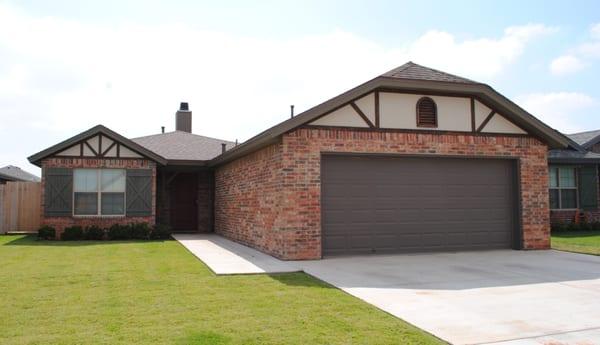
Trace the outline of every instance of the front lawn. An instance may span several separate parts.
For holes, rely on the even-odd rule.
[[[127,242],[45,242],[22,236],[0,236],[0,344],[308,344],[439,344],[439,340],[363,302],[302,273],[287,274],[216,277],[204,265],[175,241]]]
[[[600,255],[600,231],[569,231],[567,232],[561,232],[553,233],[551,239],[553,249],[582,253],[587,254]]]

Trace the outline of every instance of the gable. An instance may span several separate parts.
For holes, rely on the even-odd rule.
[[[43,158],[52,157],[108,158],[147,158],[161,164],[166,164],[167,162],[164,158],[153,152],[109,129],[101,125],[99,125],[90,129],[53,146],[28,157],[28,159],[31,163],[39,166]]]
[[[130,149],[124,144],[117,142],[106,136],[101,134],[98,134],[82,140],[78,143],[67,148],[55,154],[56,157],[73,157],[106,158],[142,158],[143,156]]]
[[[507,134],[526,134],[528,133],[502,115],[476,99],[471,97],[450,96],[395,92],[375,91],[350,102],[331,112],[309,123],[309,125],[339,127],[356,127],[360,128],[377,127],[383,129],[396,129],[471,132]],[[416,103],[423,97],[431,98],[436,104],[438,125],[434,128],[425,128],[417,126],[416,115]]]

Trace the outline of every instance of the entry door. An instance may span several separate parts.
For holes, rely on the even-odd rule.
[[[323,155],[322,160],[322,234],[324,255],[379,253],[393,253],[478,249],[511,248],[515,234],[515,196],[514,161],[499,159],[476,159],[350,156],[335,156]]]
[[[170,191],[170,222],[174,231],[183,232],[196,232],[198,228],[198,207],[197,203],[198,193],[198,175],[195,173],[180,173],[172,180],[169,187]]]

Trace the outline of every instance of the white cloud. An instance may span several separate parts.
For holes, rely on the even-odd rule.
[[[565,75],[577,72],[583,69],[586,64],[583,60],[588,60],[600,58],[600,22],[591,26],[589,33],[591,39],[571,49],[570,53],[554,59],[549,66],[550,71],[555,75]]]
[[[584,131],[594,127],[582,127],[580,124],[584,123],[593,126],[598,126],[600,123],[590,123],[589,119],[596,118],[588,110],[597,105],[597,101],[588,95],[582,93],[572,92],[554,92],[552,93],[534,93],[516,97],[516,102],[529,112],[547,124],[565,133],[570,133]]]
[[[492,78],[500,73],[521,55],[530,41],[537,37],[555,32],[557,29],[538,24],[530,24],[522,26],[515,26],[505,29],[503,37],[497,39],[487,38],[482,38],[457,42],[452,34],[439,31],[430,31],[422,36],[408,48],[407,54],[419,62],[443,69],[475,78]]]
[[[591,36],[595,39],[600,40],[600,23],[595,23],[597,24],[592,25],[591,30],[590,28]]]
[[[245,139],[287,118],[289,104],[295,104],[299,112],[409,60],[475,79],[490,79],[501,73],[521,55],[530,41],[555,29],[533,24],[507,28],[501,37],[460,40],[450,33],[439,31],[430,31],[400,48],[391,49],[357,35],[342,30],[284,40],[237,35],[192,28],[183,24],[163,25],[141,25],[130,23],[106,26],[51,17],[35,17],[0,2],[0,147],[5,148],[7,143],[20,140],[27,132],[28,142],[0,155],[3,164],[16,163],[24,165],[26,156],[99,123],[130,137],[155,133],[164,125],[173,130],[175,111],[179,101],[189,101],[194,114],[194,132],[226,139]],[[15,123],[7,124],[9,119],[19,119]]]
[[[553,60],[550,65],[550,69],[553,75],[562,75],[571,74],[576,72],[584,68],[582,61],[578,58],[572,55],[563,55]]]

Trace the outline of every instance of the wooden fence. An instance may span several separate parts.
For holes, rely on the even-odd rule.
[[[41,183],[37,182],[8,182],[0,186],[0,234],[11,232],[36,232],[40,226],[41,218]]]

